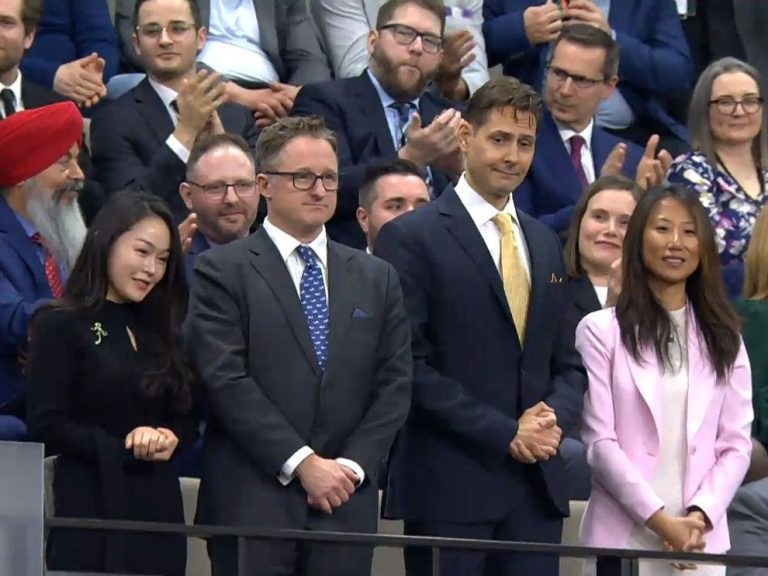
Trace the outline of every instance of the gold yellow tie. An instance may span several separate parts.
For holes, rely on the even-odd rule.
[[[506,213],[498,213],[492,220],[499,230],[501,235],[501,274],[505,293],[519,337],[521,344],[524,338],[528,309],[530,290],[530,284],[527,273],[522,264],[522,256],[514,230],[516,223],[512,216]]]

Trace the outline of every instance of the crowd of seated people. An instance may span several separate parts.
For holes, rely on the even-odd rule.
[[[736,551],[757,553],[768,532],[768,468],[763,361],[768,239],[768,120],[754,48],[734,32],[745,8],[714,0],[359,0],[116,0],[51,0],[0,0],[0,440],[43,442],[55,460],[57,515],[182,522],[178,475],[201,477],[198,521],[211,524],[359,532],[375,532],[381,488],[381,516],[404,521],[405,534],[559,543],[570,500],[589,500],[580,540],[590,546],[708,552]],[[93,537],[64,529],[51,532],[46,556],[51,569],[184,575],[182,541],[163,535]],[[207,545],[215,574],[232,575],[241,561],[256,573],[363,574],[370,571],[372,549],[254,542],[238,553],[231,540],[211,538]],[[555,556],[444,551],[442,575],[556,574]],[[694,575],[725,574],[723,566],[645,562],[640,573],[655,576],[683,569]],[[432,573],[431,551],[405,549],[406,570],[415,576]],[[620,566],[603,557],[586,568],[601,576],[619,574]]]

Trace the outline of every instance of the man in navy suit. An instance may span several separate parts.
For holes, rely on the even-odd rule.
[[[506,73],[538,87],[542,85],[550,44],[568,22],[578,21],[597,26],[613,36],[621,50],[620,85],[613,95],[600,106],[597,118],[599,126],[617,131],[638,144],[644,144],[653,133],[661,134],[663,146],[675,155],[687,151],[688,130],[665,111],[664,99],[689,91],[694,81],[693,64],[674,0],[570,0],[565,11],[551,0],[484,0],[484,33],[490,66],[502,63]]]
[[[562,234],[567,230],[573,209],[580,195],[604,171],[618,170],[634,180],[643,154],[640,147],[622,140],[595,125],[594,116],[600,104],[613,94],[618,83],[619,47],[610,35],[596,27],[584,24],[574,24],[565,28],[553,44],[544,91],[547,108],[538,131],[537,145],[533,163],[527,177],[515,194],[515,203],[518,208]],[[643,163],[642,171],[654,173],[650,165],[656,159],[652,157]],[[660,158],[671,160],[666,152]]]
[[[173,0],[142,0],[137,2],[134,47],[144,62],[148,77],[129,92],[107,105],[94,117],[91,128],[92,134],[93,159],[96,175],[108,194],[127,188],[141,188],[156,194],[168,202],[177,214],[186,213],[178,193],[178,186],[183,181],[189,153],[197,137],[202,134],[230,132],[242,135],[253,147],[258,131],[249,110],[242,106],[224,102],[224,84],[220,82],[220,76],[207,70],[196,71],[196,57],[206,41],[206,30],[202,26],[196,1],[180,2]]]
[[[370,31],[368,39],[369,68],[359,76],[303,87],[296,98],[292,115],[319,115],[336,134],[341,175],[337,212],[327,228],[333,240],[362,249],[367,245],[356,219],[358,192],[369,164],[399,157],[413,162],[423,171],[435,194],[439,194],[449,182],[460,174],[463,163],[456,136],[461,117],[459,112],[450,108],[450,103],[424,90],[435,75],[440,61],[445,24],[445,9],[439,0],[389,0],[380,7],[375,30]]]
[[[195,260],[197,256],[212,246],[225,244],[247,236],[255,220],[259,203],[259,196],[255,179],[256,174],[254,157],[246,142],[240,136],[232,134],[218,134],[200,137],[192,149],[187,166],[186,180],[180,184],[179,192],[188,210],[196,215],[197,230],[192,239],[185,261],[188,282],[192,280]]]
[[[466,170],[457,183],[428,205],[388,222],[377,236],[375,254],[392,263],[399,272],[412,329],[414,368],[412,410],[391,454],[384,514],[404,520],[407,534],[558,543],[561,536],[562,518],[569,513],[567,477],[558,451],[562,429],[571,427],[579,417],[587,378],[573,345],[573,327],[562,321],[567,305],[560,241],[550,229],[516,209],[511,195],[524,178],[533,158],[542,99],[533,89],[510,77],[492,80],[471,96],[458,138],[466,157]],[[558,558],[536,555],[507,555],[445,550],[441,557],[441,576],[500,575],[556,576]],[[432,574],[429,550],[405,550],[408,575]]]
[[[66,277],[79,252],[86,230],[76,199],[84,178],[77,161],[82,139],[83,122],[79,111],[71,101],[18,112],[1,122],[0,135],[0,440],[22,440],[27,435],[24,423],[24,390],[20,361],[27,348],[29,318],[40,305],[61,294]]]

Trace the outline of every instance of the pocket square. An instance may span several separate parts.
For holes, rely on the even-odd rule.
[[[355,308],[352,314],[352,318],[368,318],[369,316],[367,313],[357,308]]]

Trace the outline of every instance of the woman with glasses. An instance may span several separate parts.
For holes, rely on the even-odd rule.
[[[672,164],[668,177],[669,181],[685,185],[697,193],[715,228],[717,245],[729,294],[735,298],[740,292],[743,279],[743,259],[756,218],[768,199],[768,134],[765,128],[765,110],[759,86],[759,73],[752,66],[733,58],[724,58],[709,65],[700,77],[693,94],[689,114],[689,125],[694,151],[680,157]]]

